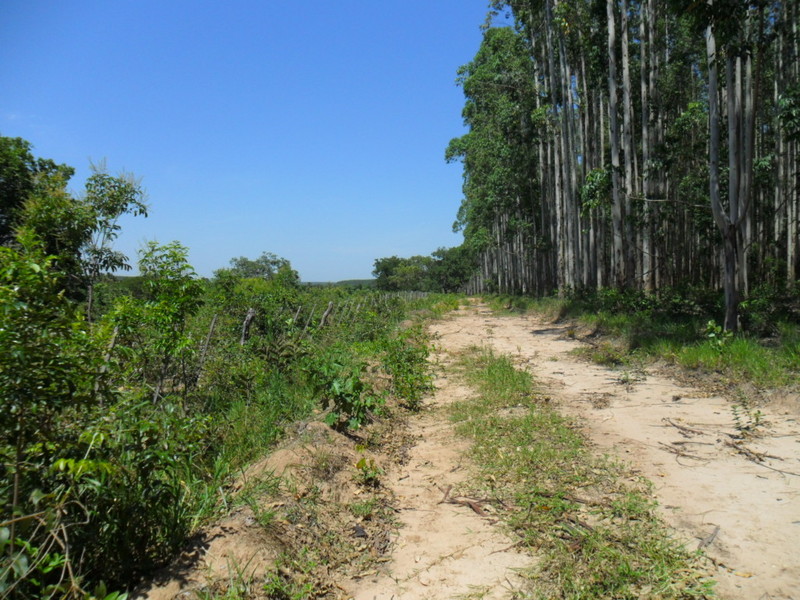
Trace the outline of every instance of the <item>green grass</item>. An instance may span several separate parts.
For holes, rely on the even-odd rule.
[[[800,324],[788,320],[771,322],[768,327],[727,337],[712,334],[716,328],[713,324],[717,308],[709,298],[690,299],[675,295],[658,298],[632,293],[626,295],[610,292],[582,298],[564,298],[548,297],[539,299],[501,296],[488,298],[490,305],[499,312],[519,312],[534,311],[553,321],[572,320],[601,340],[581,353],[598,364],[617,366],[643,360],[663,360],[704,373],[720,373],[732,383],[751,382],[758,386],[775,387],[794,384],[800,365]],[[766,330],[772,334],[766,337],[755,335]]]
[[[720,343],[715,340],[705,339],[688,344],[681,344],[669,339],[663,340],[653,346],[650,354],[654,357],[664,359],[689,369],[723,374],[733,382],[749,381],[756,385],[767,387],[790,385],[796,381],[796,374],[800,367],[800,345],[796,340],[798,328],[786,325],[781,328],[785,333],[768,345],[755,338],[747,336],[735,336]]]
[[[581,600],[605,598],[655,598],[672,599],[712,597],[711,582],[702,575],[697,558],[672,539],[656,513],[647,482],[636,479],[625,466],[593,455],[572,423],[557,413],[537,392],[530,374],[515,369],[509,358],[475,348],[463,358],[461,366],[465,378],[476,391],[475,397],[455,406],[452,413],[458,432],[474,440],[472,451],[478,471],[473,482],[476,495],[497,499],[498,507],[511,506],[507,513],[509,527],[527,544],[544,557],[530,575],[530,597]]]

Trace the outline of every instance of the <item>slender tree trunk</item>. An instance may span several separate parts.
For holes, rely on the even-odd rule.
[[[634,160],[632,95],[630,74],[628,36],[628,9],[627,0],[621,0],[621,39],[623,83],[622,87],[623,95],[623,142],[624,164],[624,193],[623,210],[625,242],[624,246],[625,274],[625,287],[631,287],[635,285],[636,264],[635,253],[636,248],[632,206],[635,185],[633,164]]]
[[[786,238],[786,277],[788,289],[794,289],[794,285],[800,275],[800,257],[798,237],[800,233],[800,154],[797,140],[790,140],[787,145],[787,184],[784,191],[787,217]],[[791,43],[787,45],[791,48],[790,61],[794,83],[800,81],[800,34],[798,30],[798,24],[800,9],[796,3],[787,3],[785,5],[791,16],[788,20],[791,24]]]
[[[625,266],[623,220],[623,200],[621,196],[620,181],[620,162],[619,133],[617,101],[616,42],[616,28],[614,10],[615,0],[607,0],[608,38],[607,46],[609,66],[608,78],[609,98],[609,113],[611,146],[612,190],[612,215],[613,243],[611,264],[613,283],[620,288],[624,287],[627,279]]]
[[[660,65],[660,56],[657,45],[658,39],[658,16],[656,0],[648,0],[648,27],[649,57],[650,68],[648,80],[648,91],[649,131],[648,148],[652,151],[663,139],[662,119],[657,84]],[[648,167],[649,193],[656,197],[667,197],[668,193],[667,186],[661,184],[662,171],[655,169],[652,162]],[[661,284],[660,277],[661,257],[664,251],[659,246],[656,239],[651,244],[651,268],[653,289],[658,289]],[[658,203],[648,203],[650,210],[650,227],[651,239],[656,236],[656,225],[660,220],[660,209]]]
[[[720,145],[719,124],[719,110],[717,98],[718,85],[716,43],[713,28],[709,26],[706,33],[706,40],[709,77],[709,116],[710,138],[709,164],[710,197],[713,216],[722,234],[724,243],[724,291],[726,308],[724,324],[725,329],[729,331],[736,331],[738,322],[738,300],[736,286],[736,252],[735,248],[736,238],[735,228],[728,215],[723,212],[720,196],[719,183],[719,149]],[[728,186],[733,187],[732,181]],[[731,101],[729,97],[729,107]]]
[[[556,284],[561,294],[567,284],[566,269],[566,232],[564,215],[563,190],[564,183],[563,174],[563,166],[564,157],[562,153],[561,137],[557,133],[555,139],[551,140],[553,158],[552,167],[554,186],[554,196],[556,227],[556,235],[555,242],[557,249],[557,280]],[[545,39],[546,47],[548,79],[552,101],[552,109],[558,121],[560,121],[559,114],[563,109],[559,110],[560,98],[560,86],[558,82],[554,56],[555,52],[552,13],[552,0],[546,0]]]
[[[652,0],[641,2],[641,10],[639,31],[641,52],[640,61],[641,111],[642,177],[643,214],[642,235],[642,256],[643,288],[648,293],[652,293],[654,289],[652,250],[652,237],[650,215],[650,204],[649,200],[651,196],[650,181],[650,124],[651,114],[650,95],[648,87],[648,51],[652,52],[652,41],[649,37],[649,22],[653,18],[650,13]]]

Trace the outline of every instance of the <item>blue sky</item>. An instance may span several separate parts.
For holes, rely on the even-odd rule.
[[[190,259],[200,275],[209,275],[236,256],[256,257],[266,250],[288,258],[306,282],[369,277],[376,257],[423,254],[462,242],[451,229],[461,197],[461,165],[444,163],[444,149],[451,138],[462,134],[463,94],[455,84],[456,69],[473,58],[481,39],[480,27],[487,11],[487,0],[375,0],[244,1],[130,0],[74,1],[5,0],[0,3],[0,134],[29,139],[36,155],[66,163],[78,169],[71,188],[80,192],[92,161],[106,160],[109,173],[130,172],[140,177],[151,207],[149,219],[125,219],[118,248],[133,258],[144,240],[180,241],[190,248]]]

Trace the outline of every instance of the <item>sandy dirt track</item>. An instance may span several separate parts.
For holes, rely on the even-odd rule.
[[[761,408],[764,424],[758,437],[739,442],[729,399],[713,397],[651,373],[630,373],[585,363],[569,353],[583,343],[567,336],[567,326],[554,325],[534,316],[496,316],[480,304],[460,310],[453,318],[434,325],[441,361],[447,363],[449,354],[478,344],[512,356],[521,367],[528,369],[557,402],[560,410],[579,419],[587,435],[599,450],[622,458],[653,483],[664,517],[691,550],[701,546],[716,565],[717,592],[724,599],[800,599],[800,435],[798,398],[792,395]],[[495,586],[496,597],[507,597],[515,584],[500,571],[526,565],[526,557],[501,549],[509,543],[470,507],[439,504],[444,490],[458,479],[461,453],[445,420],[435,412],[422,416],[411,427],[422,439],[406,471],[394,475],[397,495],[407,500],[396,553],[386,575],[355,590],[354,597],[360,600],[400,598],[452,598],[469,592],[470,586]],[[446,379],[439,379],[434,404],[446,404],[469,393]],[[468,550],[480,546],[483,556]]]

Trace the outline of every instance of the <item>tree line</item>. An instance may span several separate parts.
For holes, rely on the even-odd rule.
[[[737,329],[739,302],[755,293],[795,291],[800,271],[798,243],[800,104],[800,67],[797,2],[773,0],[670,0],[664,3],[653,0],[494,0],[491,4],[480,47],[474,59],[459,69],[458,78],[466,99],[463,116],[469,132],[447,145],[446,160],[463,162],[464,194],[456,222],[474,259],[472,276],[462,284],[467,291],[539,295],[611,288],[656,294],[665,289],[695,286],[725,290],[725,328]]]

